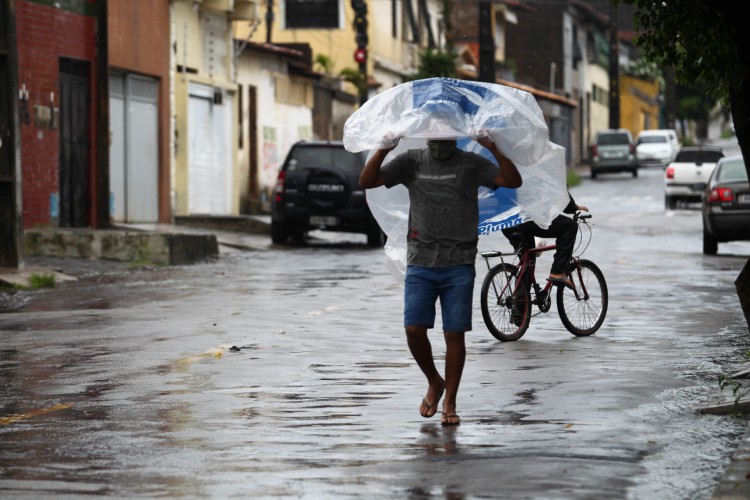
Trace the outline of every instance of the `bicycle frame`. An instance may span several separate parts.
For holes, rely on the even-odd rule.
[[[518,274],[516,277],[516,286],[529,272],[528,282],[533,288],[535,295],[537,294],[538,283],[535,276],[535,266],[531,266],[530,263],[532,254],[539,254],[556,249],[556,245],[548,245],[529,249],[523,249],[519,252],[507,253],[504,254],[498,251],[482,253],[489,271],[491,268],[488,258],[499,257],[501,262],[505,262],[503,258],[504,255],[513,255],[518,258]],[[572,280],[574,287],[573,291],[577,300],[588,300],[589,296],[582,276],[578,257],[571,258],[576,265],[575,271],[579,280]],[[548,281],[544,287],[538,290],[548,295],[554,284]],[[580,285],[582,296],[579,293],[579,288],[576,284]],[[533,291],[530,288],[529,295]],[[532,299],[532,303],[536,302]]]

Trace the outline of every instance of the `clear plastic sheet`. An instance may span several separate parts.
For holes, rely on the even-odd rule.
[[[344,129],[344,145],[347,150],[355,152],[389,147],[400,138],[397,147],[389,153],[384,162],[409,149],[425,147],[427,139],[456,138],[460,148],[478,153],[494,161],[488,150],[477,143],[476,138],[490,136],[505,156],[515,163],[523,179],[523,185],[517,189],[500,188],[495,191],[480,187],[478,192],[480,217],[478,235],[485,235],[531,219],[542,227],[547,227],[569,202],[565,180],[565,149],[549,141],[549,132],[539,105],[530,93],[501,85],[444,78],[431,78],[398,85],[370,99],[347,120]],[[387,266],[395,276],[402,277],[406,267],[406,238],[408,227],[409,200],[406,188],[400,185],[389,189],[383,187],[367,190],[367,199],[374,216],[387,236],[385,249]]]

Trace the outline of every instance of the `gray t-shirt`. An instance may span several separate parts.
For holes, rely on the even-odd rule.
[[[498,165],[477,154],[458,149],[447,160],[437,160],[430,155],[427,148],[402,153],[380,168],[388,188],[402,183],[408,190],[410,199],[409,228],[407,239],[407,264],[429,267],[443,267],[465,264],[475,264],[478,236],[478,187],[483,186],[494,189],[494,180],[500,170]]]

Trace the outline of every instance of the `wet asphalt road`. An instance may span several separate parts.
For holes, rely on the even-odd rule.
[[[732,371],[750,347],[733,282],[750,253],[750,242],[719,244],[719,256],[702,256],[700,215],[696,206],[664,211],[661,171],[645,170],[636,180],[623,173],[585,181],[571,193],[593,211],[594,237],[585,255],[602,267],[610,289],[609,313],[603,326],[593,337],[575,338],[564,329],[555,310],[533,318],[528,332],[518,342],[498,343],[482,324],[478,293],[485,267],[478,259],[474,328],[467,338],[468,357],[458,403],[462,426],[442,429],[438,417],[423,420],[416,410],[427,386],[407,350],[401,326],[402,289],[386,269],[382,250],[366,248],[358,236],[318,234],[306,247],[274,247],[255,236],[260,252],[226,249],[216,262],[172,268],[133,268],[119,263],[42,260],[80,279],[49,290],[17,294],[14,300],[26,306],[0,315],[0,495],[4,498],[82,497],[295,498],[367,498],[708,499],[748,423],[744,419],[696,414],[697,408],[732,398],[718,389],[718,376]],[[500,235],[481,240],[479,249],[510,248]],[[443,348],[439,330],[431,334],[441,367]],[[552,261],[548,255],[537,264],[543,271]]]

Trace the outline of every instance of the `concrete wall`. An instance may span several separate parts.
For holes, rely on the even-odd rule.
[[[27,230],[25,237],[25,255],[30,256],[48,256],[68,258],[105,259],[132,262],[144,262],[163,265],[176,265],[185,264],[218,256],[218,243],[215,235],[209,234],[152,233],[148,232],[110,230],[98,231],[69,229],[43,230]]]

